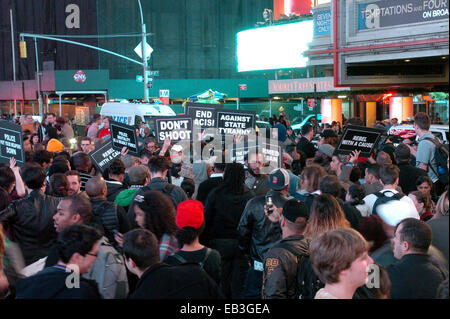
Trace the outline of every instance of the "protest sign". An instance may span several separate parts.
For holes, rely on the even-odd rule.
[[[129,155],[139,156],[137,141],[136,130],[133,126],[128,125],[114,121],[110,121],[110,128],[112,139],[112,146],[114,150],[121,151],[123,147],[127,147]]]
[[[277,144],[263,143],[259,148],[255,145],[252,146],[246,145],[243,147],[236,147],[231,156],[231,160],[245,165],[245,157],[251,152],[257,152],[263,154],[265,164],[269,164],[273,169],[282,167],[282,154],[281,147]]]
[[[191,117],[193,121],[193,125],[194,125],[203,129],[208,128],[213,128],[217,127],[216,122],[217,110],[214,106],[210,106],[207,104],[203,104],[199,105],[186,105],[186,114]],[[195,104],[194,102],[190,104]]]
[[[155,118],[156,134],[159,143],[164,143],[165,138],[169,137],[173,143],[174,142],[185,140],[192,140],[192,118],[185,116],[177,116],[173,117],[161,117]]]
[[[105,143],[98,148],[88,154],[91,158],[93,164],[103,173],[105,169],[109,167],[114,159],[119,158],[121,154],[121,152],[117,150],[113,149],[112,143],[111,139],[110,141]]]
[[[248,111],[226,110],[221,110],[217,112],[217,127],[221,134],[242,135],[246,135],[250,134],[255,127],[255,121],[256,111]]]
[[[5,163],[9,163],[11,157],[14,157],[18,166],[24,165],[25,161],[25,155],[23,147],[22,127],[4,120],[0,120],[0,162]]]
[[[343,134],[335,149],[335,154],[343,154],[348,155],[353,151],[357,150],[361,151],[360,156],[365,157],[369,157],[374,150],[383,131],[381,130],[359,126],[346,126]]]

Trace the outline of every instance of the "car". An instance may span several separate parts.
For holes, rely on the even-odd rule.
[[[404,139],[417,139],[416,133],[412,124],[402,125],[393,126],[388,130],[388,135],[393,136],[400,137]],[[448,144],[450,139],[449,134],[449,125],[445,125],[431,124],[430,129],[431,133],[435,136],[442,142],[445,144]]]
[[[291,127],[296,135],[299,135],[302,127],[307,123],[311,124],[311,119],[315,119],[316,117],[316,115],[315,114],[311,114],[307,116],[299,123],[291,125]],[[317,115],[318,121],[321,121],[321,113],[318,113]]]

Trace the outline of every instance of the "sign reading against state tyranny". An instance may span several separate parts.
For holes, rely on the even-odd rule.
[[[14,157],[18,166],[24,165],[25,161],[25,156],[23,148],[22,131],[22,127],[4,120],[0,120],[0,163],[9,163],[10,158]]]
[[[360,156],[365,157],[369,157],[373,151],[377,144],[380,137],[384,132],[381,130],[358,126],[346,126],[343,134],[335,150],[335,154],[344,154],[348,155],[353,151],[357,150],[361,151]]]
[[[248,111],[226,110],[221,110],[217,112],[217,127],[221,134],[240,135],[246,135],[250,134],[255,127],[255,121],[256,111]]]
[[[175,142],[185,140],[192,140],[192,118],[184,116],[178,116],[174,117],[161,117],[155,118],[156,128],[156,135],[159,143],[164,143],[164,141],[167,137],[171,139],[172,142]]]
[[[89,157],[90,156],[92,161],[101,172],[105,172],[103,171],[110,166],[113,160],[120,157],[121,153],[120,151],[113,149],[112,141],[110,140],[110,141],[105,143],[99,148],[89,153]]]
[[[134,127],[121,123],[114,121],[110,121],[110,127],[112,139],[112,146],[114,150],[121,151],[123,147],[127,147],[129,151],[128,150],[128,154],[136,156],[139,156],[137,141],[136,131]]]
[[[216,127],[217,106],[216,105],[200,103],[186,103],[186,114],[192,118],[194,125],[203,129],[208,128],[212,128]],[[217,105],[221,108],[220,104]]]

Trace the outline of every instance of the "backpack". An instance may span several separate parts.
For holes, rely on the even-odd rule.
[[[387,190],[389,191],[381,192],[377,192],[373,194],[377,196],[377,198],[372,209],[372,215],[377,215],[377,207],[382,204],[385,204],[393,200],[399,200],[405,196],[404,194],[398,193],[395,194],[394,192]],[[387,193],[391,193],[394,195],[390,197],[385,195]]]
[[[110,202],[102,202],[99,210],[93,210],[93,216],[92,221],[99,224],[103,227],[105,232],[105,236],[114,244],[114,230],[119,230],[119,223],[117,215],[117,205],[118,204],[114,203],[114,211],[108,209]]]
[[[309,255],[301,253],[300,254],[292,248],[292,246],[282,244],[277,247],[285,249],[294,255],[297,259],[296,294],[296,298],[301,299],[314,299],[316,292],[325,286],[318,277],[315,273],[312,267]]]
[[[430,162],[429,166],[434,173],[438,176],[440,182],[446,186],[449,182],[449,172],[447,167],[447,163],[449,156],[449,146],[442,143],[436,138],[432,139],[428,138],[423,139],[432,142],[435,146],[434,157],[437,163],[437,173]]]
[[[173,190],[175,187],[175,185],[168,183],[167,183],[162,190],[155,188],[151,188],[150,185],[148,185],[141,189],[145,192],[148,190],[155,190],[160,191],[169,197],[172,201],[175,207],[179,206],[178,205],[175,200],[171,195]]]
[[[97,259],[94,263],[89,273],[85,274],[85,278],[94,280],[97,282],[99,291],[104,299],[124,299],[128,296],[129,289],[126,268],[124,260],[121,254],[119,254],[115,248],[109,243],[104,236],[100,241]]]
[[[204,264],[209,256],[212,250],[210,250],[212,249],[207,247],[207,249],[205,255],[205,256],[201,262],[198,262],[198,263],[203,270],[204,268]],[[173,257],[179,261],[180,263],[181,264],[191,263],[186,260],[186,259],[179,255],[180,254],[175,253],[175,254],[171,256]]]

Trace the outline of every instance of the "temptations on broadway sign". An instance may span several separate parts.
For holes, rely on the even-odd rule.
[[[290,93],[310,93],[314,92],[314,84],[316,84],[316,88],[317,92],[340,91],[348,91],[351,89],[346,87],[341,87],[337,88],[333,86],[333,77],[325,77],[321,78],[310,78],[300,79],[278,80],[269,80],[269,94]]]

